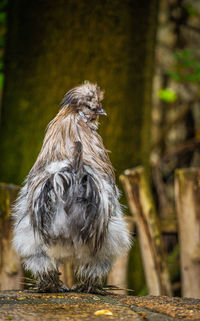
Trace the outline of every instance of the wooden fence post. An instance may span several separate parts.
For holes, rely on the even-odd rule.
[[[128,261],[129,253],[125,253],[121,255],[117,258],[117,259],[108,275],[107,284],[115,285],[119,287],[121,289],[125,289],[123,290],[116,290],[115,293],[126,294],[127,292],[127,279]],[[134,229],[134,222],[132,217],[128,217],[126,216],[125,218],[126,220],[129,232],[132,234]]]
[[[178,220],[179,237],[180,245],[181,273],[182,280],[181,284],[182,288],[182,296],[184,296],[196,298],[200,298],[200,169],[190,168],[182,169],[176,170],[175,175],[175,197]]]
[[[127,196],[130,209],[135,219],[137,228],[139,235],[139,240],[141,251],[145,274],[149,294],[156,295],[172,295],[169,273],[163,246],[162,238],[153,200],[145,173],[144,168],[138,166],[138,168],[126,170],[123,175],[119,176],[125,190]]]
[[[69,262],[70,263],[64,263],[64,264],[60,266],[59,271],[60,273],[61,271],[61,276],[60,278],[67,287],[71,288],[73,286],[75,277],[74,275],[73,268],[74,270],[73,265],[73,264]]]
[[[15,199],[19,190],[17,186],[9,184],[0,183],[0,290],[8,290],[19,289],[23,288],[22,281],[23,283],[23,271],[19,256],[15,252],[12,247],[12,224],[10,214],[10,207]]]

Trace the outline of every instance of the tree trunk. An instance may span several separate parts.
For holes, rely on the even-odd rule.
[[[179,234],[180,248],[181,268],[182,282],[182,295],[187,297],[200,298],[200,183],[200,170],[192,168],[184,169],[176,170],[175,177],[175,195],[176,205],[178,220]]]
[[[166,261],[160,229],[156,212],[152,197],[146,176],[142,167],[137,169],[126,170],[123,175],[119,176],[122,182],[128,198],[130,209],[135,219],[139,235],[139,239],[143,262],[149,294],[158,295],[172,295],[169,273]]]
[[[34,162],[42,144],[45,128],[58,111],[58,105],[66,91],[85,80],[96,82],[105,90],[104,107],[108,114],[108,118],[102,118],[103,125],[100,129],[106,147],[112,151],[111,159],[116,170],[117,175],[126,168],[142,163],[148,166],[149,160],[151,112],[151,89],[154,59],[154,51],[157,22],[158,0],[147,1],[127,0],[93,1],[65,0],[37,0],[33,1],[19,0],[10,0],[8,4],[8,27],[5,60],[5,83],[3,97],[0,133],[1,137],[0,148],[1,159],[0,176],[2,181],[21,184]]]
[[[0,290],[5,290],[18,289],[23,288],[22,281],[23,283],[23,271],[20,260],[19,256],[15,252],[12,247],[12,223],[10,215],[10,208],[12,204],[15,199],[19,190],[18,186],[2,184],[1,182],[0,187]]]
[[[105,91],[104,107],[108,113],[108,119],[104,119],[101,131],[106,147],[112,151],[112,161],[118,173],[131,166],[141,163],[149,163],[151,102],[151,89],[153,65],[158,0],[147,1],[125,0],[97,1],[59,0],[55,1],[47,0],[28,1],[24,0],[13,0],[8,2],[8,23],[7,42],[5,58],[5,82],[0,133],[2,138],[0,149],[1,158],[0,175],[2,181],[20,184],[32,166],[40,149],[46,126],[58,111],[58,105],[65,92],[86,79],[99,84]]]

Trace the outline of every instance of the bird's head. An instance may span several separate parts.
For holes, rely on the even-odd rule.
[[[98,121],[99,115],[106,115],[106,113],[102,107],[101,100],[102,102],[103,97],[103,93],[98,86],[87,81],[85,81],[84,84],[76,87],[67,92],[61,102],[61,107],[63,108],[72,107],[83,119],[90,127],[96,129],[98,125]]]

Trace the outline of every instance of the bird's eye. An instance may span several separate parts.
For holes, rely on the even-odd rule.
[[[90,106],[90,105],[86,103],[85,105],[88,109],[92,110],[96,109]]]

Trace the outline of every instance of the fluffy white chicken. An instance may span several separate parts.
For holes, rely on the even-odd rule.
[[[119,194],[115,181],[113,169],[106,150],[100,136],[97,132],[99,115],[106,115],[100,102],[103,98],[103,93],[97,85],[87,82],[69,91],[64,97],[61,103],[61,109],[48,126],[41,150],[35,163],[27,177],[24,185],[16,202],[13,213],[15,222],[13,243],[16,250],[22,257],[26,269],[31,271],[38,280],[38,292],[61,292],[69,290],[59,279],[58,267],[64,260],[73,261],[77,277],[80,283],[72,288],[76,291],[83,292],[102,293],[102,284],[117,255],[129,248],[130,244],[130,239],[118,200]]]

